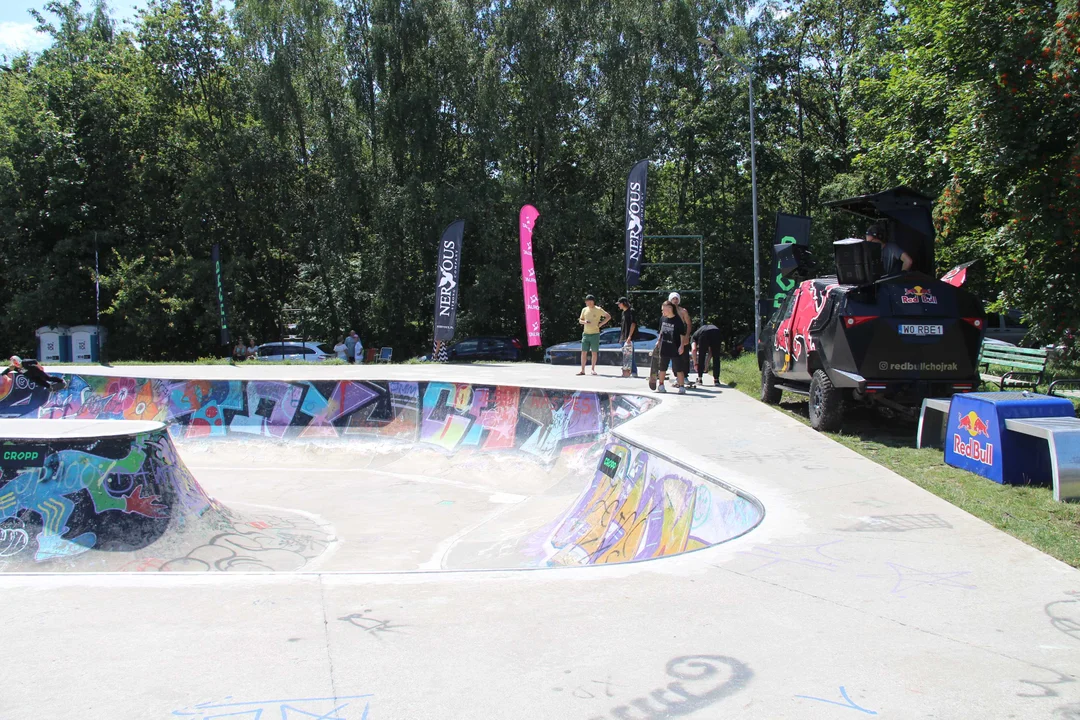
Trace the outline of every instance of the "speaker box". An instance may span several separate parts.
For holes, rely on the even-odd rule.
[[[842,284],[862,285],[872,283],[881,277],[881,246],[876,243],[870,242],[857,238],[850,238],[834,242],[834,252],[838,282]]]

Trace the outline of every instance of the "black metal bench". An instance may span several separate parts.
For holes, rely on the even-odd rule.
[[[984,340],[979,358],[980,374],[983,381],[996,383],[1002,391],[1008,387],[1035,387],[1043,382],[1049,353],[1044,349],[1023,348],[999,343],[991,343]],[[1008,368],[1000,376],[990,372],[990,366]]]
[[[1056,380],[1050,383],[1047,395],[1064,397],[1072,399],[1080,399],[1080,379],[1062,379]]]

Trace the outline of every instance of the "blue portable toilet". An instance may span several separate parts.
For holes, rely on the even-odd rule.
[[[70,328],[71,362],[82,363],[99,363],[101,337],[104,333],[104,328],[97,325],[79,325]]]
[[[68,326],[45,326],[38,328],[35,332],[38,348],[37,359],[42,362],[71,362],[71,340]]]

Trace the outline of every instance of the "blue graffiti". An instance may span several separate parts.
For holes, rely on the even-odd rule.
[[[846,703],[811,696],[797,695],[794,697],[817,701],[842,707],[856,710],[869,715],[877,715],[877,712],[862,707],[855,703],[848,695],[844,686],[839,686],[840,693]]]
[[[293,720],[299,718],[313,718],[317,720],[369,720],[370,702],[364,702],[363,707],[351,701],[371,699],[372,693],[355,696],[258,700],[235,702],[230,695],[222,701],[210,701],[172,712],[172,716],[190,718],[197,720],[214,720],[223,718],[255,720]]]

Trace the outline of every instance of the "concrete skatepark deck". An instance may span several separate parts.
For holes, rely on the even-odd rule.
[[[303,570],[293,573],[0,573],[9,618],[7,683],[0,697],[0,718],[310,717],[369,718],[838,718],[868,715],[899,718],[1064,718],[1080,716],[1080,582],[1076,571],[1018,542],[796,422],[732,390],[709,388],[672,398],[612,428],[614,441],[678,462],[680,470],[719,480],[760,501],[766,511],[758,527],[724,543],[644,562],[520,572],[496,569],[464,573]],[[575,378],[559,367],[486,365],[473,367],[283,368],[139,368],[139,375],[181,380],[308,381],[455,383],[472,386],[542,388],[610,395],[641,394],[643,383],[611,377]],[[324,479],[354,459],[321,444],[299,459],[282,454],[288,443],[264,446],[179,438],[178,450],[194,476],[225,504],[292,467],[317,469],[293,488],[277,483],[285,509],[304,493],[319,495]],[[492,486],[519,482],[514,470],[484,465],[496,455],[470,452],[481,467],[426,467],[440,456],[432,450],[417,488],[400,487],[409,502],[452,500],[488,509]],[[442,555],[429,547],[394,560],[397,568],[453,559],[456,547],[474,560],[498,538],[475,536]],[[370,469],[405,475],[409,455],[388,453]],[[383,552],[393,544],[394,521],[386,520],[371,540]],[[226,485],[234,467],[248,467],[253,479]],[[334,527],[342,538],[360,537],[353,527]],[[131,376],[131,367],[103,371]],[[346,556],[345,541],[330,560]]]

